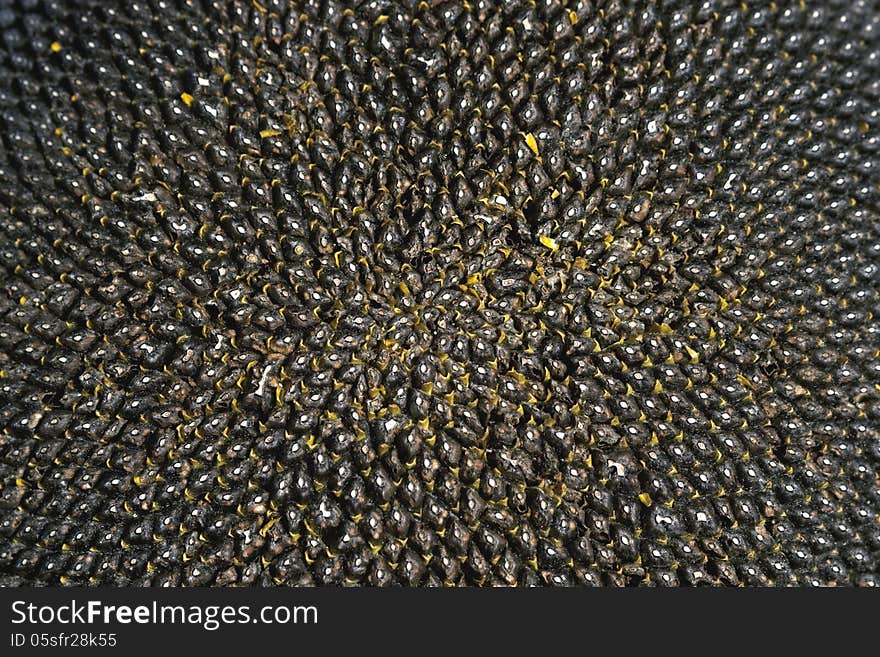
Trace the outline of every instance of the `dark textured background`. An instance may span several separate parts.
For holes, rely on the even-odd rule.
[[[0,14],[0,577],[6,584],[339,584],[876,585],[880,580],[880,374],[878,177],[880,133],[880,10],[875,2],[592,1],[568,2],[231,2],[2,0]]]

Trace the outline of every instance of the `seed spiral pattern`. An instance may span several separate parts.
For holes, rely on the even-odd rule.
[[[7,584],[264,585],[879,585],[880,572],[880,11],[869,1],[609,0],[297,0],[10,0],[0,5],[0,581]]]

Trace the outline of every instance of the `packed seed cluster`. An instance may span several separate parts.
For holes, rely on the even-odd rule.
[[[880,576],[880,10],[868,1],[517,0],[423,1],[250,0],[13,0],[0,5],[0,572],[4,583],[206,585],[336,584],[403,585],[878,585]]]

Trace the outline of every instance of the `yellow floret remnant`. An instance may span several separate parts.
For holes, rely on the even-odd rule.
[[[542,244],[547,248],[553,251],[558,250],[559,246],[555,239],[551,238],[552,237],[542,235],[539,239]]]

